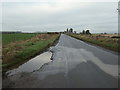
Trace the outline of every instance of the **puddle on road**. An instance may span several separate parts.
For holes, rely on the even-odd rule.
[[[23,72],[28,72],[26,73],[31,72],[32,72],[39,69],[40,67],[46,63],[50,62],[51,61],[50,57],[51,59],[52,53],[48,51],[49,52],[45,52],[39,55],[34,58],[31,59],[27,62],[23,64],[16,69],[11,70],[5,73],[9,74],[7,75],[9,76]]]

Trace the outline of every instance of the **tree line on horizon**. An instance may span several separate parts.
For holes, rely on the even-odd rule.
[[[68,29],[68,27],[65,32],[66,33],[75,33],[76,35],[76,31],[73,30],[73,28]],[[90,31],[91,30],[83,30],[83,31],[79,33],[81,34],[91,34]]]

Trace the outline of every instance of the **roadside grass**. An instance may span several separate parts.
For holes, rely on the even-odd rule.
[[[119,38],[113,38],[111,37],[115,35],[104,35],[106,36],[99,34],[86,35],[80,34],[66,34],[68,35],[81,40],[84,41],[94,44],[95,44],[102,47],[115,51],[120,52],[120,51],[119,42],[120,44]]]
[[[0,32],[0,46],[2,46],[2,34]]]
[[[2,72],[2,34],[0,32],[0,76]]]
[[[54,44],[55,41],[59,38],[59,34],[39,34],[35,36],[26,40],[21,40],[16,42],[12,42],[3,46],[2,57],[3,58],[2,61],[3,59],[2,65],[3,69],[8,68],[20,63],[30,59],[31,58],[41,53],[47,48],[53,44]]]

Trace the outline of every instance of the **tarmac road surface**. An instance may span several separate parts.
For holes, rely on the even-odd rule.
[[[13,75],[8,76],[7,80],[2,80],[4,81],[3,84],[7,82],[9,82],[7,87],[18,88],[118,88],[118,57],[117,53],[101,48],[100,47],[89,44],[80,40],[78,40],[69,36],[62,34],[56,46],[50,48],[50,51],[53,53],[52,58],[53,60],[48,62],[38,69],[31,72],[21,72],[17,74],[17,73]],[[41,63],[41,61],[40,61],[36,63]],[[4,87],[6,87],[5,84]]]

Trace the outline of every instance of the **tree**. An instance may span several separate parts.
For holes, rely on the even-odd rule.
[[[105,31],[104,34],[107,34]]]
[[[90,34],[90,31],[88,30],[86,30],[86,34]]]
[[[76,31],[73,32],[76,34]]]
[[[73,29],[71,27],[69,31],[71,33],[73,33]]]
[[[83,29],[82,34],[86,34],[85,29],[84,31]]]
[[[67,27],[67,32],[69,32],[68,28]]]

